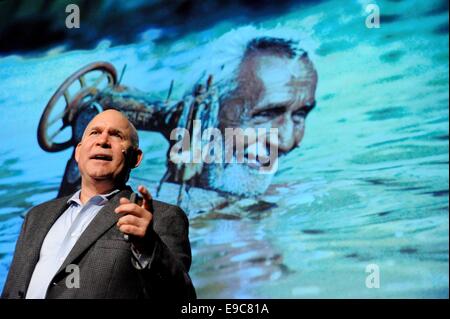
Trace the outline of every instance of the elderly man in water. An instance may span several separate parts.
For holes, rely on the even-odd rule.
[[[264,193],[269,186],[276,170],[272,169],[268,174],[261,169],[268,163],[260,163],[261,154],[268,154],[270,165],[275,165],[278,157],[288,153],[300,145],[304,135],[306,117],[316,104],[315,93],[317,82],[317,73],[306,51],[299,48],[294,42],[278,38],[268,37],[260,37],[252,40],[247,44],[243,57],[234,73],[232,89],[220,91],[219,103],[218,125],[223,137],[225,153],[229,150],[245,148],[244,153],[247,159],[244,163],[225,160],[228,154],[222,155],[223,162],[202,163],[200,171],[193,169],[190,176],[183,175],[185,180],[190,179],[189,184],[193,186],[227,192],[245,196],[249,196]],[[235,131],[236,135],[243,134],[250,129],[276,132],[276,136],[268,136],[264,143],[258,143],[258,157],[253,154],[253,161],[249,161],[251,144],[244,136],[227,139],[227,133],[238,128],[245,129]],[[170,181],[180,183],[184,181],[171,176]],[[240,140],[245,145],[238,145]],[[274,153],[277,158],[273,158]]]
[[[219,60],[227,54],[216,53],[210,64],[220,64],[219,69],[212,71],[214,94],[209,96],[211,105],[201,111],[201,103],[194,104],[204,92],[208,92],[209,81],[194,99],[189,93],[183,100],[169,106],[166,102],[145,100],[146,94],[119,85],[103,91],[96,99],[104,109],[113,108],[123,111],[138,129],[160,132],[169,142],[167,171],[160,183],[170,182],[244,196],[251,196],[264,193],[270,184],[278,166],[278,158],[290,152],[300,145],[304,135],[306,117],[316,104],[315,97],[317,82],[317,72],[306,51],[299,47],[299,43],[279,37],[259,36],[246,41],[240,50],[233,50],[242,54],[223,64]],[[209,119],[208,125],[212,125],[216,136],[220,134],[221,145],[214,149],[214,153],[219,149],[223,150],[222,154],[217,154],[214,161],[195,160],[196,156],[187,155],[188,161],[180,164],[180,157],[184,157],[186,133],[181,141],[172,133],[180,128],[195,135],[195,128],[186,129],[190,121],[199,120],[198,116],[186,120],[189,109],[206,114]],[[246,135],[251,130],[256,131],[257,139],[253,139]],[[214,144],[208,135],[204,144]],[[230,139],[226,137],[229,132],[233,133]],[[204,122],[200,131],[205,132]],[[65,192],[76,185],[74,182]],[[201,65],[192,69],[203,69]],[[64,180],[59,194],[64,187]]]

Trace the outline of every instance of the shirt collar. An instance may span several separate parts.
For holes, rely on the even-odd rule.
[[[117,189],[116,189],[111,192],[106,194],[99,194],[92,197],[86,204],[89,203],[97,205],[104,205],[109,199],[111,197],[115,194],[121,190]],[[81,202],[80,197],[81,190],[79,190],[73,194],[68,200],[67,203],[70,204],[74,203],[80,206],[84,206]]]

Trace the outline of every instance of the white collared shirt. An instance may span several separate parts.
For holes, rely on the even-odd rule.
[[[81,235],[100,210],[108,202],[108,198],[120,190],[114,190],[113,192],[103,195],[96,195],[83,205],[80,200],[80,191],[77,192],[67,201],[70,205],[51,227],[45,238],[41,247],[39,260],[36,265],[26,294],[26,299],[41,299],[45,298],[47,290],[51,281]]]

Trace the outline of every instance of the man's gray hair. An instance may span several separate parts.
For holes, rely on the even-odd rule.
[[[255,53],[264,53],[276,55],[286,57],[291,59],[296,58],[307,57],[307,52],[298,45],[300,44],[288,39],[279,38],[271,37],[258,37],[260,38],[255,38],[248,43],[246,49],[244,53],[244,57],[250,54]]]
[[[280,25],[269,29],[244,26],[229,31],[214,40],[204,44],[196,46],[195,50],[188,51],[176,49],[173,53],[175,57],[182,56],[183,62],[178,63],[176,58],[168,57],[170,66],[177,75],[174,79],[174,85],[171,96],[176,100],[181,99],[192,91],[195,84],[206,84],[209,75],[213,75],[213,85],[217,87],[219,92],[226,92],[236,88],[236,79],[242,61],[253,49],[261,53],[265,51],[269,54],[278,54],[288,57],[301,57],[306,51],[313,62],[316,58],[315,53],[320,44],[315,42],[306,32],[297,27],[289,27]],[[149,75],[158,88],[152,92],[157,98],[165,99],[167,95],[167,83],[159,81],[159,75],[156,71],[154,75]]]
[[[138,149],[139,147],[139,137],[136,129],[132,122],[128,119],[128,120],[130,127],[130,140],[133,147],[133,148]],[[126,117],[125,114],[124,116]]]

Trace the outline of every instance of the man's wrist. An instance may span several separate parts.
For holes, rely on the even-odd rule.
[[[131,243],[132,259],[132,263],[135,268],[139,270],[147,269],[151,263],[154,257],[155,251],[155,239],[150,237],[154,236],[152,235],[141,238],[135,238]],[[154,233],[153,229],[150,231]]]

